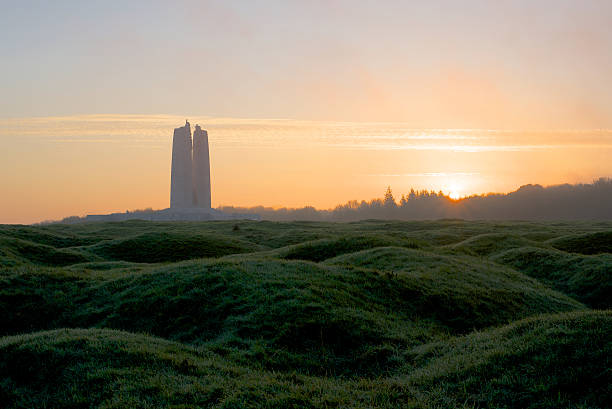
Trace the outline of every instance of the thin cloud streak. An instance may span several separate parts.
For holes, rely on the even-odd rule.
[[[414,173],[392,174],[368,174],[365,176],[376,177],[444,177],[467,176],[472,176],[479,175],[481,172],[425,172],[423,173]]]
[[[460,145],[405,145],[363,144],[359,145],[353,144],[332,144],[329,146],[350,150],[365,150],[388,151],[408,150],[429,151],[445,151],[469,153],[492,152],[515,152],[575,148],[602,149],[608,149],[612,148],[612,144],[588,145],[590,144],[570,144],[548,145]]]
[[[379,139],[402,140],[476,140],[491,139],[487,136],[459,135],[450,135],[434,134],[430,134],[422,133],[424,134],[410,135],[412,134],[394,135],[355,135],[350,137],[357,139],[369,139],[374,140]]]
[[[49,140],[49,142],[56,143],[119,143],[124,144],[126,141],[118,139],[110,139],[90,138],[73,138],[69,139],[55,139]]]

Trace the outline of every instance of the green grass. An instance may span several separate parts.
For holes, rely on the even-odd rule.
[[[612,404],[612,376],[610,369],[612,350],[612,312],[582,312],[558,315],[545,315],[517,322],[501,328],[480,332],[442,342],[428,343],[408,351],[406,364],[389,377],[346,379],[334,377],[317,377],[292,373],[249,368],[231,363],[218,354],[149,336],[105,329],[63,329],[2,338],[0,345],[0,399],[7,408],[35,407],[96,408],[177,408],[200,407],[229,408],[317,408],[338,407],[365,408],[512,407],[605,408]]]
[[[550,244],[557,249],[567,252],[577,253],[591,255],[589,254],[612,253],[612,231],[606,231],[600,232],[564,236],[550,240]]]
[[[47,245],[29,241],[13,238],[5,238],[0,236],[0,245],[2,249],[3,260],[5,265],[12,265],[24,263],[29,263],[46,266],[63,266],[90,261],[92,257],[83,253],[69,249],[57,248]]]
[[[184,234],[164,232],[149,232],[132,237],[102,242],[89,248],[91,252],[109,260],[119,260],[144,263],[154,263],[178,261],[198,258],[219,257],[231,254],[252,252],[259,250],[259,246],[239,240],[216,235]]]
[[[229,355],[238,362],[250,362],[262,367],[322,374],[353,375],[383,373],[396,364],[398,351],[445,334],[460,333],[494,324],[501,324],[536,313],[584,309],[581,304],[518,273],[498,267],[488,276],[468,263],[456,265],[440,263],[436,256],[430,255],[433,265],[428,265],[427,256],[417,259],[423,265],[421,274],[390,274],[355,268],[343,268],[298,261],[260,260],[186,262],[106,280],[83,280],[76,275],[24,273],[5,275],[0,297],[0,326],[5,334],[64,327],[89,327],[112,328],[148,333],[189,344],[205,345]],[[40,305],[47,314],[40,314]]]
[[[460,332],[464,332],[477,328],[501,324],[541,312],[557,312],[583,308],[579,303],[516,271],[472,257],[443,255],[425,251],[390,247],[383,247],[340,256],[326,262],[339,265],[364,267],[383,273],[393,281],[396,288],[401,288],[401,299],[410,301],[420,317],[431,317]]]
[[[416,248],[421,247],[414,240],[410,240],[378,234],[369,234],[357,236],[347,236],[309,241],[284,248],[278,251],[278,257],[286,259],[293,259],[306,260],[318,262],[344,254],[351,253],[366,249],[370,249],[379,247],[396,246],[411,248]]]
[[[92,244],[96,242],[97,238],[90,238],[80,237],[70,232],[57,232],[51,227],[40,227],[34,228],[27,226],[18,226],[5,225],[0,227],[0,237],[14,238],[32,242],[57,248],[62,248],[86,245]]]
[[[588,256],[576,254],[570,254],[552,249],[525,247],[506,251],[494,256],[493,260],[498,263],[508,265],[533,277],[577,299],[594,308],[605,309],[612,308],[612,254],[604,254]]]
[[[286,407],[407,408],[485,407],[514,408],[604,408],[610,406],[612,321],[611,312],[590,310],[610,308],[612,260],[606,242],[612,230],[612,223],[545,223],[437,221],[425,222],[384,222],[371,220],[357,223],[279,223],[246,221],[177,223],[128,222],[38,226],[0,226],[0,401],[4,407],[102,408],[155,407],[282,408]]]
[[[427,397],[428,405],[453,407],[465,402],[474,407],[494,407],[498,408],[531,407],[571,408],[576,407],[610,407],[612,399],[612,312],[581,312],[558,315],[544,315],[517,322],[502,328],[476,333],[463,337],[421,346],[412,350],[415,369],[407,375],[413,383],[424,388],[435,386],[431,395]]]
[[[534,247],[538,246],[542,246],[542,244],[522,236],[504,233],[487,233],[474,236],[452,245],[448,247],[456,252],[477,256],[482,256],[486,257],[510,249],[530,246]]]

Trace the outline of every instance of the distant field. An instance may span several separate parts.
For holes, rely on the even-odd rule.
[[[474,222],[443,220],[416,222],[367,221],[350,223],[223,221],[219,222],[159,223],[141,221],[41,226],[0,226],[0,408],[382,408],[612,408],[612,222]]]

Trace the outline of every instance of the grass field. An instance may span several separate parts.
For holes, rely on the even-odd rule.
[[[158,223],[141,221],[41,226],[0,226],[0,407],[13,408],[459,408],[612,408],[612,222],[527,223],[444,220],[417,222],[362,221],[357,223],[273,222],[222,222]]]

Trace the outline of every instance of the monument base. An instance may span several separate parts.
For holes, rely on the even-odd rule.
[[[153,210],[138,211],[121,213],[115,213],[104,215],[88,215],[84,218],[84,222],[121,221],[138,219],[138,220],[161,221],[205,221],[246,219],[247,220],[261,220],[260,215],[227,213],[215,209],[193,208],[168,208],[166,209],[153,211]]]

